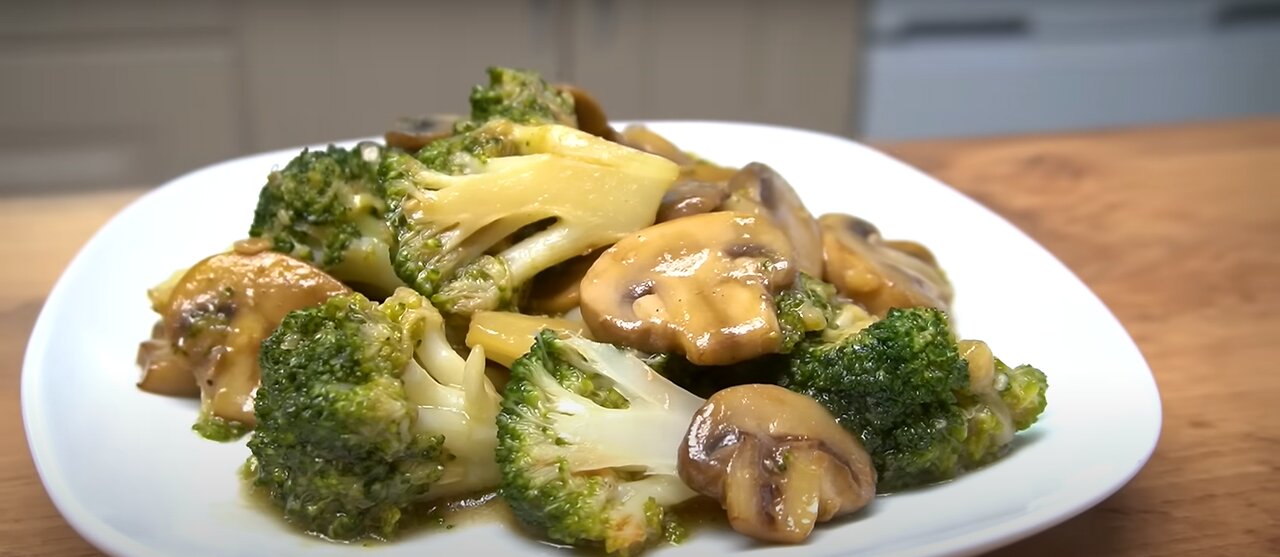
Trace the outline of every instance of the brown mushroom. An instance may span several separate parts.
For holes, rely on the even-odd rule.
[[[827,214],[819,218],[825,260],[824,279],[836,286],[839,292],[865,307],[872,314],[883,318],[891,308],[932,307],[947,311],[953,298],[953,289],[933,254],[922,245],[914,242],[884,240],[879,230],[870,222],[853,216],[841,214]]]
[[[628,126],[618,135],[617,142],[633,148],[666,158],[681,166],[691,166],[697,161],[694,157],[678,148],[675,144],[645,126],[633,124]]]
[[[755,384],[726,388],[711,396],[696,414],[678,452],[678,472],[683,482],[694,490],[720,501],[735,531],[769,542],[797,543],[805,541],[817,523],[855,512],[869,503],[875,495],[877,476],[870,457],[858,439],[841,427],[823,406],[809,397],[775,385]]]
[[[154,338],[140,345],[139,362],[143,370],[139,388],[166,394],[183,394],[175,386],[183,384],[182,373],[201,390],[202,410],[214,417],[252,427],[255,423],[252,397],[259,383],[258,353],[260,344],[291,311],[319,304],[332,296],[349,292],[344,285],[310,265],[281,254],[261,250],[261,243],[239,244],[238,250],[209,257],[196,264],[164,290],[161,306],[162,323],[156,327]]]
[[[454,122],[458,120],[457,116],[439,115],[411,118],[402,118],[398,123],[398,128],[385,132],[384,137],[387,147],[400,149],[410,153],[414,153],[436,140],[452,135]]]
[[[726,365],[779,351],[783,337],[775,313],[774,296],[795,281],[796,272],[792,264],[790,243],[778,228],[755,216],[717,211],[653,225],[622,239],[609,249],[590,267],[579,288],[583,318],[595,338],[650,352],[678,352],[697,365]]]
[[[533,278],[525,311],[534,314],[561,315],[579,306],[581,280],[589,268],[599,257],[604,250],[600,249],[585,255],[576,257],[540,273]]]
[[[783,230],[793,245],[795,263],[799,271],[816,277],[821,274],[823,267],[823,252],[818,224],[789,183],[771,167],[761,163],[754,162],[744,167],[730,179],[728,186],[729,198],[722,204],[721,209],[749,213],[767,217]]]
[[[667,191],[662,200],[656,218],[656,222],[664,222],[693,215],[707,213],[717,210],[728,197],[729,193],[724,183],[720,183],[688,179],[680,177]]]
[[[557,86],[561,90],[567,92],[573,97],[575,113],[578,129],[596,136],[612,141],[617,141],[618,133],[609,124],[608,119],[602,107],[597,100],[584,90],[576,86],[567,84]]]

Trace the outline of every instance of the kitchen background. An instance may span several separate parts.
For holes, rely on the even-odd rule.
[[[810,128],[869,141],[1065,130],[1280,113],[1280,0],[888,0],[861,2],[819,0],[683,0],[349,1],[2,1],[0,8],[0,193],[153,185],[207,163],[255,151],[379,134],[402,116],[463,112],[470,85],[484,80],[484,67],[497,64],[537,69],[553,80],[576,83],[595,94],[613,118],[682,118],[748,120]]]

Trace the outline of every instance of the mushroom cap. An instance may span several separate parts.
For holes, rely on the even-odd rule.
[[[569,84],[563,84],[556,87],[562,91],[569,93],[573,98],[578,130],[612,141],[617,141],[618,133],[609,124],[608,119],[600,103],[586,91],[576,86]]]
[[[884,317],[890,308],[933,307],[947,312],[953,297],[952,286],[930,251],[923,245],[913,242],[884,240],[879,230],[871,222],[845,214],[826,214],[818,219],[821,230],[825,262],[823,276],[826,281],[835,285],[838,291],[864,307],[873,315]]]
[[[412,118],[403,118],[399,120],[397,128],[385,132],[384,137],[387,147],[400,149],[413,154],[434,141],[453,135],[453,124],[460,118],[450,115],[430,115]]]
[[[727,365],[779,351],[782,339],[773,297],[794,282],[796,275],[789,242],[779,229],[757,216],[728,212],[713,212],[661,223],[627,236],[604,252],[586,273],[579,288],[583,319],[595,338],[652,353],[677,352],[698,365]]]
[[[138,359],[144,371],[138,387],[149,390],[170,385],[174,380],[160,381],[184,373],[193,377],[202,394],[202,406],[214,416],[251,426],[255,424],[252,397],[259,384],[258,354],[261,341],[271,334],[290,311],[322,303],[331,296],[349,292],[346,286],[314,267],[285,255],[261,249],[261,242],[238,245],[239,250],[210,256],[191,267],[169,290],[161,308],[163,323],[155,329],[153,339],[143,342]]]
[[[682,175],[664,195],[655,220],[659,223],[699,214],[716,211],[728,197],[729,193],[725,183],[686,178],[682,168]]]
[[[766,216],[782,229],[793,245],[795,262],[799,271],[815,277],[821,274],[823,266],[823,251],[819,225],[790,184],[777,171],[762,163],[754,162],[745,166],[728,181],[729,196],[722,205],[722,209]]]
[[[877,476],[870,457],[858,439],[839,425],[826,408],[811,398],[775,385],[753,384],[727,388],[712,395],[694,417],[679,450],[678,473],[688,487],[720,501],[734,529],[756,539],[797,544],[809,536],[815,524],[859,510],[875,497]]]
[[[636,124],[626,126],[618,135],[616,141],[624,145],[643,151],[666,158],[683,167],[693,165],[696,161],[694,157],[683,151],[673,143],[645,126]]]
[[[532,281],[525,309],[528,313],[544,315],[562,315],[579,306],[581,280],[589,268],[599,257],[604,250],[602,247],[586,255],[575,257],[536,275]]]

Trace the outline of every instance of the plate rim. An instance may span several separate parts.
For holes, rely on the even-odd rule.
[[[52,308],[61,306],[71,281],[96,245],[141,205],[157,197],[180,193],[189,178],[226,166],[232,166],[259,158],[292,156],[304,148],[316,149],[331,145],[348,145],[367,140],[381,141],[381,137],[369,136],[318,142],[246,154],[206,164],[170,178],[130,201],[93,232],[58,276],[43,303],[24,349],[20,383],[20,407],[28,450],[44,490],[65,522],[96,549],[117,557],[160,556],[166,553],[132,539],[87,509],[66,484],[55,461],[45,417],[49,411],[36,393],[48,374],[44,361],[51,340]],[[1123,347],[1133,352],[1141,366],[1143,385],[1151,391],[1150,437],[1135,454],[1141,455],[1124,473],[1113,476],[1105,488],[1068,500],[1066,504],[1053,504],[1028,510],[1012,520],[1007,520],[938,540],[899,549],[895,554],[921,556],[967,556],[998,548],[1035,535],[1072,519],[1115,494],[1143,470],[1154,454],[1163,430],[1163,402],[1156,379],[1144,354],[1122,322],[1092,288],[1049,249],[999,213],[960,190],[885,151],[848,137],[822,131],[759,122],[707,119],[612,120],[610,125],[695,126],[741,127],[810,135],[852,146],[894,166],[894,173],[909,173],[935,187],[958,196],[1047,254],[1056,267],[1097,303],[1122,336]],[[837,547],[835,555],[845,555]],[[273,166],[283,166],[285,159]]]

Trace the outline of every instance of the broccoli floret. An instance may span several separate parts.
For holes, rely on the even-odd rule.
[[[498,420],[498,459],[502,472],[501,494],[521,521],[556,541],[573,545],[602,547],[607,552],[633,552],[676,533],[668,509],[697,495],[680,481],[677,470],[677,450],[692,418],[705,401],[683,390],[656,374],[631,352],[611,345],[592,342],[572,333],[544,330],[537,336],[531,351],[513,364]]]
[[[558,124],[573,127],[578,125],[572,95],[547,83],[537,72],[500,67],[491,67],[487,69],[489,80],[488,85],[476,85],[470,94],[471,120],[458,123],[455,127],[455,132],[464,133],[474,129],[489,121],[501,119],[521,124]]]
[[[441,173],[453,175],[471,174],[483,171],[485,164],[491,158],[517,154],[516,148],[499,133],[505,129],[500,124],[476,129],[469,133],[451,136],[434,141],[416,153],[415,157],[429,169]]]
[[[449,346],[439,314],[425,299],[404,287],[379,306],[358,294],[335,296],[320,306],[290,313],[261,348],[261,384],[254,403],[259,424],[248,444],[253,454],[248,465],[255,487],[263,490],[282,508],[286,518],[306,530],[334,539],[387,538],[394,535],[405,513],[415,505],[429,500],[496,487],[499,473],[492,456],[496,444],[495,421],[500,397],[485,377],[483,350],[476,350],[465,360]]]
[[[572,258],[613,243],[625,235],[652,224],[660,199],[677,175],[679,169],[669,161],[560,125],[525,126],[499,120],[425,150],[417,158],[403,153],[387,153],[380,172],[391,209],[388,219],[393,231],[392,263],[399,277],[447,313],[466,316],[481,310],[515,309],[523,288],[537,273]]]
[[[351,150],[331,145],[324,151],[305,150],[281,169],[270,173],[260,195],[248,236],[270,240],[272,249],[310,263],[358,289],[381,296],[387,295],[402,284],[391,267],[388,250],[392,234],[385,220],[386,204],[380,193],[377,173],[383,150],[373,143],[363,143]]]
[[[787,353],[811,332],[825,330],[834,319],[838,307],[837,294],[834,286],[800,272],[795,283],[775,298],[777,317],[783,336],[781,353]]]
[[[1029,425],[1044,407],[1045,377],[1024,367],[1015,377],[988,361],[986,373],[978,358],[966,359],[959,350],[944,313],[932,308],[892,309],[885,318],[834,342],[817,335],[800,342],[790,355],[780,385],[812,397],[826,406],[844,427],[859,437],[872,455],[883,491],[892,491],[945,480],[1000,457],[1006,451],[1015,431]],[[1019,411],[1013,412],[1005,397],[1018,402]]]
[[[1048,385],[1046,376],[1041,370],[1029,365],[1021,365],[1012,369],[996,358],[995,365],[997,391],[1001,400],[1008,408],[1015,428],[1019,431],[1025,430],[1035,423],[1047,406],[1046,391]]]

